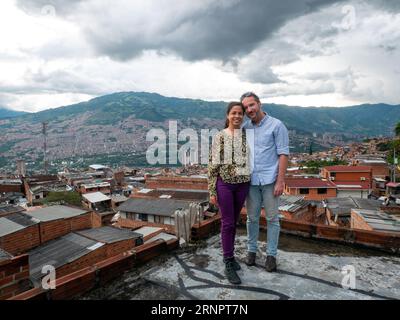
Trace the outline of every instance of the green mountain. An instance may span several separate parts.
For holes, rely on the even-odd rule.
[[[226,102],[211,102],[199,100],[165,97],[155,93],[135,92],[121,92],[95,98],[89,101],[30,114],[23,115],[16,119],[18,123],[28,121],[32,123],[46,121],[62,121],[76,117],[86,112],[92,113],[86,124],[91,125],[114,125],[129,117],[155,122],[162,122],[168,119],[201,119],[205,118],[218,119],[223,119],[225,110]],[[300,107],[271,104],[264,104],[263,108],[267,113],[282,120],[289,129],[307,133],[315,133],[320,134],[327,133],[369,136],[392,135],[396,123],[400,121],[400,105],[370,104],[347,107]]]
[[[0,119],[16,117],[21,115],[28,114],[25,112],[16,111],[5,108],[0,107]]]
[[[82,163],[86,161],[115,164],[120,163],[141,164],[145,163],[144,155],[151,142],[146,141],[146,134],[153,128],[168,129],[168,120],[178,120],[179,130],[184,128],[203,129],[221,128],[223,126],[227,102],[211,102],[199,100],[165,97],[155,93],[137,92],[121,92],[98,97],[89,101],[34,113],[24,114],[0,120],[0,128],[2,135],[0,142],[0,167],[10,165],[20,158],[37,165],[43,157],[43,149],[42,122],[48,122],[47,141],[49,161],[73,161]],[[323,150],[338,144],[361,140],[368,137],[393,136],[395,126],[400,120],[400,105],[374,104],[338,108],[334,107],[310,108],[271,104],[264,104],[263,109],[269,114],[282,120],[291,132],[292,152],[309,152],[311,144],[313,151]]]

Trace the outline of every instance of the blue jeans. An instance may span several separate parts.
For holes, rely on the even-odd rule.
[[[255,186],[257,185],[251,185],[246,202],[247,212],[247,222],[248,244],[248,251],[255,253],[257,252],[259,232],[259,224],[261,208],[263,204],[266,212],[267,226],[267,249],[266,251],[267,255],[276,257],[279,239],[280,230],[279,211],[279,198],[273,195],[275,183],[274,184]]]

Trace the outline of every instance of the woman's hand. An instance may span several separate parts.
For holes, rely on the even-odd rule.
[[[218,204],[217,197],[215,196],[211,196],[210,199],[210,204],[217,206],[218,206]]]

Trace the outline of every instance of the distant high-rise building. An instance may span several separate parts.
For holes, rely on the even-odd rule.
[[[17,175],[21,177],[25,177],[26,175],[26,165],[24,160],[19,159],[18,161],[17,159]]]

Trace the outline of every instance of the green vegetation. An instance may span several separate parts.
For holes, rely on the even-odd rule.
[[[395,133],[396,137],[400,137],[400,122],[398,122],[395,128]]]
[[[37,113],[23,115],[15,118],[16,125],[23,125],[24,122],[61,121],[76,118],[87,112],[92,112],[85,124],[89,125],[113,125],[129,117],[156,122],[160,122],[170,119],[183,120],[192,119],[195,127],[197,119],[209,118],[214,119],[224,119],[225,109],[228,102],[211,102],[194,99],[183,99],[171,97],[165,97],[155,93],[137,92],[121,92],[95,98],[86,102],[43,111]],[[307,108],[270,104],[263,104],[263,109],[272,116],[282,120],[289,129],[310,134],[315,133],[320,134],[327,133],[342,134],[346,135],[375,136],[383,135],[388,136],[393,134],[393,128],[399,120],[400,106],[381,104],[356,106],[343,108],[334,108],[326,107],[316,108],[312,107]],[[396,131],[400,134],[400,125]],[[318,151],[313,147],[313,152]]]
[[[398,139],[390,142],[388,150],[388,155],[387,160],[389,164],[394,164],[394,151],[395,149],[397,159],[400,159],[400,139]]]
[[[59,204],[69,204],[75,206],[81,207],[82,205],[81,203],[82,199],[81,195],[77,192],[71,192],[65,191],[63,192],[50,192],[48,195],[45,199],[41,199],[41,201],[44,205]]]
[[[338,160],[327,161],[317,160],[311,160],[313,161],[308,161],[302,164],[303,167],[307,167],[306,172],[306,173],[313,174],[318,174],[320,169],[323,167],[329,166],[340,165],[347,165],[347,163],[346,161]]]
[[[0,145],[0,153],[9,151],[12,148],[18,143],[25,140],[26,139],[19,139],[17,140],[9,141],[5,143]]]

